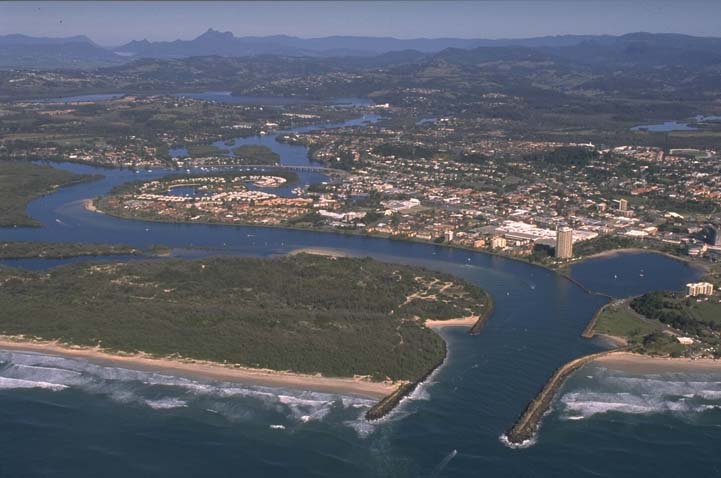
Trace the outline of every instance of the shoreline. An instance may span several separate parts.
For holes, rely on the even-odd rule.
[[[469,328],[473,327],[477,323],[481,317],[477,315],[471,315],[464,317],[451,319],[441,320],[425,320],[424,323],[425,326],[431,329],[439,329],[449,327],[465,326]]]
[[[490,257],[497,257],[536,267],[554,273],[567,280],[590,295],[596,295],[609,296],[591,290],[573,278],[560,268],[528,260],[518,256],[505,255],[489,250],[483,250],[456,244],[440,243],[408,237],[402,237],[383,234],[371,234],[364,232],[327,228],[303,227],[284,224],[262,224],[246,222],[229,223],[225,222],[197,221],[176,221],[159,218],[145,218],[129,216],[99,209],[96,202],[104,196],[82,200],[87,211],[103,214],[119,219],[129,221],[177,225],[200,224],[209,226],[232,227],[248,227],[268,229],[284,229],[292,231],[298,231],[344,235],[404,242],[428,245],[486,255]],[[291,251],[290,253],[297,253],[302,252],[306,249],[317,249],[321,255],[333,255],[322,248],[309,247]],[[88,208],[86,200],[92,204],[93,209]],[[579,263],[586,259],[584,258],[577,262]],[[648,252],[658,252],[652,250]]]
[[[582,263],[588,260],[610,257],[626,254],[639,253],[653,253],[662,255],[674,260],[686,263],[690,266],[698,268],[704,272],[708,272],[708,265],[691,257],[675,255],[667,252],[651,248],[630,247],[632,248],[628,248],[610,249],[579,258],[579,260],[568,265],[570,266]]]
[[[696,268],[703,273],[707,273],[709,269],[708,265],[692,258],[677,255],[651,248],[626,248],[606,250],[587,256],[583,256],[572,262],[558,265],[550,265],[532,261],[522,257],[502,254],[489,250],[482,250],[463,245],[444,243],[436,243],[409,237],[403,237],[381,234],[371,234],[361,231],[356,231],[310,227],[302,227],[283,224],[260,224],[244,222],[234,223],[202,221],[175,221],[158,218],[143,218],[128,216],[111,211],[107,212],[97,208],[97,201],[103,197],[83,200],[86,210],[108,215],[123,220],[170,224],[202,224],[212,226],[239,227],[249,227],[292,230],[299,231],[337,234],[422,244],[482,254],[492,257],[498,257],[541,268],[556,274],[583,290],[586,294],[605,297],[611,300],[617,299],[607,294],[590,289],[570,275],[570,267],[580,264],[592,259],[608,257],[630,253],[646,253],[659,254],[674,260],[682,262]],[[341,257],[352,256],[346,252],[311,247],[292,250],[288,254],[307,252],[313,254]],[[87,207],[88,202],[92,205],[92,209]]]
[[[339,249],[316,247],[301,247],[303,248],[294,249],[286,254],[290,256],[301,254],[307,254],[316,255],[333,258],[340,257],[355,257],[350,253]]]
[[[215,362],[182,358],[156,357],[143,353],[127,354],[120,352],[110,352],[97,347],[85,347],[62,344],[56,341],[45,341],[9,336],[0,336],[0,350],[27,352],[81,359],[101,365],[110,366],[120,366],[138,370],[162,372],[188,377],[236,382],[280,388],[284,387],[302,390],[311,390],[329,393],[351,394],[377,399],[382,399],[395,392],[405,382],[375,382],[359,377],[350,378],[338,377],[325,377],[319,374],[314,375],[228,365]]]
[[[671,357],[653,356],[624,351],[618,351],[593,361],[608,368],[612,368],[625,371],[650,374],[669,372],[712,371],[721,371],[721,359],[714,359],[706,358],[694,359],[682,357],[675,358]]]
[[[96,207],[95,202],[93,199],[88,198],[81,200],[84,209],[90,212],[96,213],[105,214],[105,213]]]

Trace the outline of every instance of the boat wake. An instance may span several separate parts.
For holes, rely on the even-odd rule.
[[[438,477],[450,462],[458,453],[456,449],[453,449],[436,467],[431,475],[432,478]]]

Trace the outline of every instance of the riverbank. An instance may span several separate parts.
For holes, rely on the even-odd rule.
[[[240,222],[182,221],[171,220],[159,217],[148,218],[131,216],[111,210],[107,211],[99,208],[97,203],[102,197],[88,200],[93,206],[88,208],[88,203],[84,202],[84,209],[90,212],[96,212],[125,220],[167,224],[199,224],[213,226],[236,227],[250,227],[268,229],[279,229],[334,234],[400,241],[411,243],[429,245],[491,256],[506,259],[541,268],[557,274],[580,288],[586,293],[611,297],[604,294],[592,291],[571,277],[560,268],[537,262],[534,262],[522,257],[502,254],[489,250],[484,250],[457,244],[441,243],[404,236],[400,237],[387,234],[371,234],[364,231],[346,230],[334,228],[307,227],[284,224],[262,224],[247,222]],[[347,253],[336,249],[316,248],[302,248],[290,252],[299,253],[305,252],[338,257],[346,257]]]
[[[692,266],[701,268],[704,272],[708,272],[709,267],[707,263],[698,260],[689,256],[683,256],[672,254],[668,252],[650,248],[632,247],[634,248],[629,248],[613,249],[600,252],[587,256],[582,257],[577,261],[567,265],[569,266],[581,263],[585,261],[593,259],[611,257],[631,253],[656,253],[678,261],[684,262]]]
[[[340,249],[309,247],[308,247],[301,248],[295,249],[289,252],[288,255],[311,254],[329,257],[351,257],[353,256],[349,253]]]
[[[396,391],[405,382],[375,382],[363,377],[344,378],[340,377],[325,377],[318,374],[313,375],[244,367],[186,358],[166,357],[157,357],[143,353],[131,354],[105,350],[98,347],[80,347],[53,341],[32,340],[23,337],[9,336],[0,336],[0,349],[28,352],[82,359],[102,365],[143,370],[150,370],[189,377],[238,382],[273,387],[283,387],[324,392],[357,395],[378,399],[381,399]]]

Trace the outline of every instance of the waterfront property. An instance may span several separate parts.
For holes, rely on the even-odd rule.
[[[701,295],[710,296],[714,294],[714,288],[713,284],[706,282],[699,282],[693,283],[686,284],[686,295],[690,297],[703,296]]]

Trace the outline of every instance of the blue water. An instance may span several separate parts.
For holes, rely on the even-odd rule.
[[[365,114],[357,118],[337,123],[326,123],[321,126],[313,125],[276,132],[268,135],[232,138],[227,140],[221,140],[211,143],[230,157],[234,157],[233,149],[243,145],[253,145],[266,146],[280,155],[282,164],[296,166],[319,165],[308,160],[306,147],[278,142],[277,138],[281,135],[291,132],[303,133],[313,131],[321,128],[326,129],[357,126],[366,123],[373,123],[379,120],[380,116],[373,114]],[[189,154],[184,147],[180,146],[169,150],[170,155],[174,157],[185,157]]]
[[[433,245],[327,233],[264,228],[152,223],[119,219],[83,210],[80,200],[101,195],[119,183],[160,176],[164,171],[138,173],[64,164],[60,168],[106,175],[99,181],[67,187],[31,203],[28,212],[46,227],[0,229],[0,240],[84,241],[124,243],[139,247],[161,244],[190,249],[197,255],[216,253],[273,257],[301,247],[326,248],[445,271],[484,287],[493,295],[497,308],[481,335],[471,337],[460,327],[442,331],[450,347],[446,364],[391,416],[379,423],[367,423],[361,418],[372,402],[363,398],[208,381],[35,354],[0,352],[0,477],[10,476],[335,477],[671,477],[693,475],[717,476],[721,463],[717,445],[721,437],[721,375],[636,376],[589,365],[576,373],[561,391],[551,414],[546,418],[535,446],[520,450],[506,448],[499,439],[557,366],[577,356],[602,349],[602,344],[580,338],[580,332],[607,298],[589,293],[551,271],[508,259]],[[667,257],[653,254],[633,254],[576,265],[571,274],[587,286],[614,295],[628,295],[659,288],[679,289],[700,272]],[[283,163],[305,158],[304,147],[282,145],[294,150],[282,153]],[[34,259],[25,264],[36,269],[42,266]],[[648,280],[636,279],[642,267]],[[612,271],[621,283],[607,278]]]
[[[658,259],[658,254],[651,252],[620,252],[610,256],[590,259],[571,267],[570,275],[589,289],[616,297],[623,297],[639,295],[651,290],[678,290],[680,286],[679,278],[690,277],[701,273],[695,267],[683,261],[673,260],[662,261]]]

